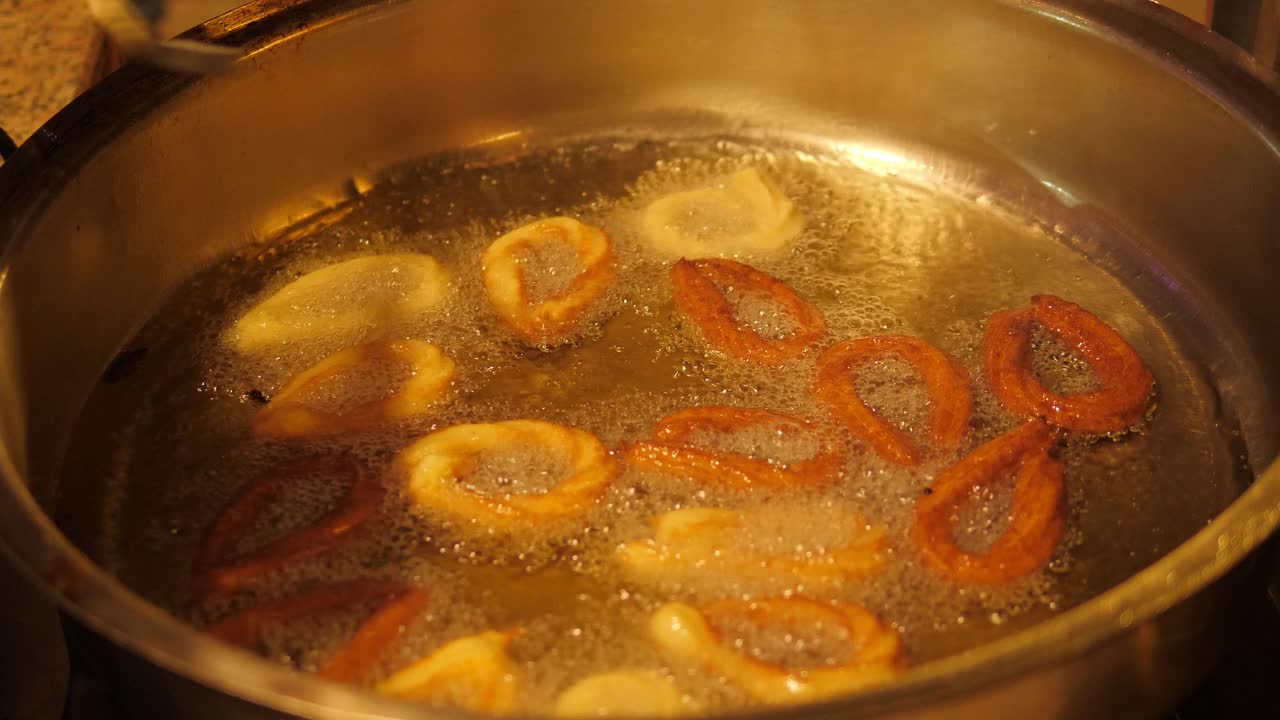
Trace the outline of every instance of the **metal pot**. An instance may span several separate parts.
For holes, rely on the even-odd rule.
[[[74,548],[49,518],[69,431],[90,389],[116,353],[176,285],[208,262],[357,191],[367,174],[398,160],[484,143],[495,144],[629,126],[648,132],[693,125],[800,129],[824,138],[876,137],[964,157],[981,171],[966,179],[1078,227],[1124,227],[1126,241],[1093,249],[1157,313],[1177,313],[1179,333],[1215,380],[1224,416],[1235,419],[1257,479],[1227,510],[1165,558],[1085,605],[1010,638],[919,668],[891,687],[839,701],[757,714],[823,717],[1142,717],[1166,709],[1220,652],[1237,592],[1258,590],[1247,560],[1280,521],[1280,285],[1280,97],[1275,84],[1222,41],[1143,0],[778,2],[578,2],[263,0],[193,30],[193,37],[247,48],[242,72],[201,79],[126,67],[67,108],[23,146],[0,170],[0,235],[5,245],[2,282],[0,534],[12,558],[74,618],[129,654],[126,676],[168,717],[401,717],[446,715],[321,682],[222,646],[133,595]]]

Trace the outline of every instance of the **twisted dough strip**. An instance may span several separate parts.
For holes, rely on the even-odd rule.
[[[757,700],[775,703],[791,703],[844,694],[889,681],[899,673],[902,667],[900,639],[895,631],[881,623],[875,615],[860,606],[843,602],[827,603],[796,597],[754,601],[725,600],[697,609],[681,603],[670,603],[661,607],[651,618],[650,633],[653,640],[663,651],[678,660],[692,663],[740,687]],[[785,628],[806,629],[827,626],[844,629],[851,658],[841,665],[798,668],[785,667],[756,659],[741,650],[729,647],[712,625],[718,621],[741,619],[760,626],[780,625]]]
[[[396,672],[378,684],[374,691],[389,696],[452,705],[475,712],[510,713],[518,709],[520,671],[507,652],[512,641],[520,635],[519,629],[504,632],[490,631],[457,639],[442,646],[426,657]]]
[[[333,354],[292,378],[253,419],[253,430],[259,436],[283,438],[358,432],[386,421],[405,420],[421,414],[444,394],[455,371],[455,363],[436,346],[420,340],[406,339],[365,343]],[[386,397],[364,403],[343,414],[322,411],[297,398],[344,374],[354,372],[363,365],[388,357],[412,365],[412,375],[399,390]]]
[[[1050,295],[1035,295],[1029,308],[994,313],[987,322],[983,346],[984,362],[989,383],[1000,404],[1024,420],[1042,419],[1051,424],[1081,433],[1106,434],[1126,431],[1141,422],[1153,391],[1153,377],[1136,352],[1115,330],[1080,306]],[[1035,376],[1031,368],[1031,329],[1037,323],[1060,338],[1084,357],[1104,387],[1100,390],[1062,396],[1044,386]]]
[[[410,496],[419,508],[453,517],[464,529],[473,522],[482,531],[494,529],[509,533],[585,514],[604,492],[617,472],[617,465],[596,437],[583,431],[542,421],[514,420],[494,423],[457,425],[431,434],[411,444],[400,453],[395,462],[406,479]],[[483,451],[520,445],[534,445],[564,452],[571,466],[570,475],[546,493],[512,494],[500,497],[490,496],[470,489],[460,482],[474,464],[476,455]]]
[[[358,604],[381,600],[381,605],[357,630],[353,637],[317,671],[319,676],[338,682],[357,682],[373,670],[388,647],[398,638],[401,628],[414,618],[426,604],[429,595],[425,590],[394,582],[374,580],[355,580],[333,584],[245,610],[209,628],[208,633],[226,642],[247,648],[257,642],[267,629],[295,618],[339,610]]]
[[[972,404],[972,396],[968,374],[958,362],[946,353],[917,338],[906,336],[871,336],[844,341],[826,350],[819,356],[812,394],[820,401],[856,435],[864,440],[884,458],[900,465],[915,465],[921,462],[923,452],[906,434],[883,419],[862,401],[856,390],[856,368],[863,363],[894,355],[912,365],[923,378],[928,388],[931,408],[929,420],[930,438],[939,449],[952,450],[958,446],[967,430]]]
[[[820,312],[779,279],[739,262],[721,259],[682,259],[673,265],[671,275],[675,290],[674,298],[679,308],[698,325],[710,343],[735,357],[767,365],[779,365],[797,358],[826,334],[826,326]],[[781,338],[764,337],[738,320],[731,304],[719,286],[728,286],[742,293],[769,298],[790,314],[797,327],[789,336]]]
[[[200,597],[234,592],[258,578],[288,564],[326,553],[364,524],[375,512],[383,497],[383,489],[377,478],[370,475],[358,462],[346,455],[310,457],[276,466],[251,481],[224,507],[208,531],[198,551],[193,568],[193,585],[195,596]],[[347,493],[331,511],[313,522],[252,552],[233,558],[233,548],[253,523],[288,484],[310,475],[335,475],[350,484]]]
[[[527,224],[500,237],[487,248],[482,259],[482,275],[487,296],[499,315],[520,337],[530,344],[546,346],[570,341],[577,332],[577,323],[585,311],[600,297],[615,278],[615,261],[608,236],[602,229],[565,217],[553,217]],[[582,269],[567,289],[538,303],[531,302],[526,291],[521,254],[528,249],[553,242],[564,242],[575,250]]]
[[[931,485],[931,492],[917,499],[913,537],[926,565],[936,572],[956,582],[979,584],[1003,584],[1035,572],[1050,560],[1063,534],[1065,525],[1063,465],[1049,454],[1055,441],[1055,431],[1040,422],[1031,421],[984,444],[938,476]],[[1010,523],[1004,533],[983,552],[969,552],[956,545],[950,518],[975,488],[993,481],[1008,471],[1016,471]]]
[[[845,544],[820,554],[768,554],[743,543],[759,529],[756,515],[750,512],[707,508],[689,508],[661,514],[654,521],[654,542],[636,541],[623,544],[618,551],[619,559],[630,576],[650,582],[673,582],[687,585],[692,580],[710,576],[762,580],[782,579],[791,582],[803,582],[807,590],[839,588],[847,583],[877,574],[887,560],[884,528],[867,528],[861,517],[843,512],[840,524],[850,530],[849,539]]]
[[[686,444],[692,435],[699,431],[730,432],[750,427],[774,427],[781,433],[814,433],[819,430],[812,422],[789,415],[762,409],[721,406],[704,406],[686,409],[662,419],[655,428],[653,441],[635,443],[626,449],[626,460],[630,465],[649,471],[690,477],[703,482],[739,489],[764,488],[780,488],[826,485],[838,480],[846,460],[845,447],[835,439],[827,439],[822,449],[810,459],[783,465],[745,454],[700,449]]]

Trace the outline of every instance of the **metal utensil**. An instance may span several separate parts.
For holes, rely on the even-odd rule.
[[[126,56],[139,59],[175,72],[210,74],[230,71],[244,54],[240,49],[187,39],[161,39],[155,29],[165,13],[163,0],[88,0],[88,5],[94,17]]]

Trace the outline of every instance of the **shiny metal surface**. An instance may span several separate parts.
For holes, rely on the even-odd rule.
[[[1227,511],[1183,546],[1131,580],[1053,621],[994,644],[917,669],[899,684],[849,700],[759,714],[816,717],[1142,717],[1159,712],[1202,672],[1230,624],[1232,594],[1261,587],[1246,559],[1280,521],[1280,286],[1280,99],[1274,81],[1245,68],[1243,55],[1181,18],[1145,2],[880,1],[580,2],[265,0],[206,24],[190,37],[247,48],[240,73],[197,79],[128,67],[62,112],[0,168],[0,237],[5,242],[0,311],[0,534],[9,553],[80,621],[163,670],[141,680],[173,716],[346,718],[448,716],[303,677],[215,643],[134,596],[73,549],[48,518],[69,427],[100,372],[167,294],[198,267],[356,192],[369,175],[400,159],[481,144],[518,151],[519,143],[627,126],[642,134],[692,126],[797,130],[856,148],[912,147],[963,159],[982,170],[963,180],[1087,233],[1092,222],[1124,227],[1131,242],[1090,249],[1158,313],[1171,313],[1216,380],[1226,414],[1235,417],[1259,479]]]
[[[165,14],[165,4],[159,0],[87,0],[94,18],[127,56],[176,72],[197,73],[201,74],[227,72],[233,69],[243,55],[238,48],[184,39],[166,39],[160,36],[159,24]]]

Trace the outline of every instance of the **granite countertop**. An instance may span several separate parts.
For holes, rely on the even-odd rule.
[[[19,144],[81,92],[89,83],[99,50],[101,41],[86,6],[86,0],[0,0],[0,84],[0,126]]]

